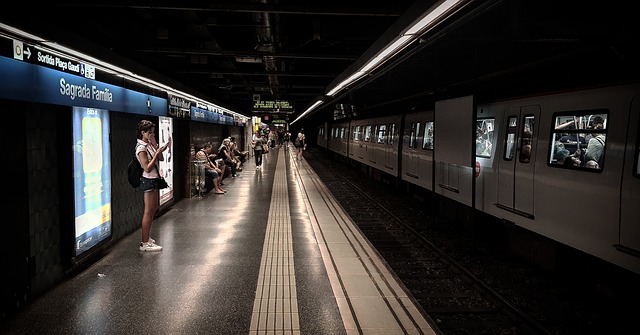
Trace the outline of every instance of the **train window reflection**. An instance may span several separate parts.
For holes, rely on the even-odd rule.
[[[364,139],[365,142],[369,142],[371,137],[371,133],[372,127],[371,125],[367,125],[365,128]]]
[[[506,133],[505,147],[504,158],[505,160],[509,160],[513,159],[514,155],[517,124],[517,116],[510,116],[508,119],[508,125]]]
[[[608,115],[607,111],[598,110],[596,111],[589,111],[555,114],[553,120],[553,130],[551,136],[548,162],[550,166],[562,168],[567,168],[585,170],[599,172],[603,167],[606,148],[607,123]]]
[[[432,150],[434,149],[433,134],[433,130],[434,122],[432,121],[430,122],[426,122],[425,125],[423,139],[423,144],[422,148],[425,149]]]
[[[533,149],[533,136],[535,121],[534,116],[528,115],[524,117],[522,130],[521,135],[519,159],[520,163],[529,163],[531,158],[531,154]]]
[[[387,139],[388,137],[388,144],[392,144],[395,143],[396,129],[396,124],[390,124],[389,127],[389,131],[390,129]]]
[[[495,118],[488,119],[478,119],[476,125],[476,156],[485,157],[491,157],[493,150],[493,136],[494,130]]]
[[[357,125],[354,127],[353,136],[354,141],[360,141],[361,139],[362,132],[361,125]]]
[[[640,144],[637,149],[636,158],[636,167],[635,172],[636,170],[636,175],[637,177],[640,176]]]
[[[386,141],[386,126],[387,125],[383,124],[379,126],[378,131],[378,137],[377,142],[380,144],[384,144]]]
[[[416,123],[412,121],[411,126],[409,141],[409,148],[415,148],[416,129]]]

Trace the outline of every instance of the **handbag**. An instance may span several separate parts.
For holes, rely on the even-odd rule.
[[[269,151],[269,147],[270,146],[266,145],[261,146],[263,147],[263,151],[266,153],[270,152]]]
[[[161,177],[157,179],[158,185],[158,189],[163,189],[168,188],[168,184],[164,178]]]
[[[162,189],[168,188],[168,184],[165,179],[161,176],[158,179],[157,177],[158,188],[159,190]],[[160,172],[157,165],[156,166],[156,170],[160,176]]]

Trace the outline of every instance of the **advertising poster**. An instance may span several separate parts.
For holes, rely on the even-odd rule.
[[[163,155],[165,160],[159,162],[159,173],[166,181],[169,187],[164,189],[159,190],[159,195],[160,199],[159,202],[160,206],[168,202],[173,199],[173,150],[173,140]],[[173,119],[169,117],[165,117],[159,116],[159,133],[158,144],[161,146],[168,142],[169,138],[173,136]]]
[[[87,251],[102,241],[110,238],[112,233],[111,210],[111,179],[109,132],[109,114],[107,110],[91,108],[73,107],[73,167],[75,216],[75,257]]]

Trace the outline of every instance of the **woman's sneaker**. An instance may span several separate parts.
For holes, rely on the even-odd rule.
[[[141,242],[140,247],[139,246],[140,251],[160,251],[162,250],[162,246],[156,245],[155,243],[151,242],[146,242],[148,243]]]

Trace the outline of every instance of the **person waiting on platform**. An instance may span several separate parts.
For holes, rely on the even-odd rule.
[[[231,146],[230,148],[235,157],[239,159],[241,165],[245,163],[248,156],[248,151],[240,151],[237,142],[235,141],[235,137],[230,137],[231,143],[230,141]]]
[[[207,142],[203,146],[196,154],[196,159],[200,161],[204,161],[205,175],[206,178],[211,178],[214,186],[215,194],[223,194],[227,192],[224,190],[220,187],[220,180],[221,182],[223,172],[213,163],[209,157],[209,155],[213,147],[211,143]]]
[[[229,153],[229,146],[230,140],[229,138],[225,138],[219,148],[217,156],[223,160],[225,165],[229,166],[231,170],[231,177],[233,178],[237,177],[237,164],[231,160],[232,158],[230,154]]]
[[[235,148],[233,140],[230,137],[228,147],[229,148],[228,152],[230,159],[230,161],[234,163],[236,168],[236,171],[242,171],[242,163],[239,157],[236,156],[235,152]]]
[[[256,168],[256,170],[261,170],[262,166],[262,157],[264,149],[263,146],[264,142],[262,137],[259,131],[256,131],[252,139],[251,144],[252,149],[253,147],[254,153]]]
[[[168,142],[164,146],[159,146],[155,137],[155,124],[148,120],[143,120],[138,123],[137,130],[137,141],[135,154],[143,170],[141,181],[139,188],[144,194],[144,210],[142,218],[142,240],[139,247],[139,251],[162,251],[162,246],[155,244],[155,240],[150,237],[150,233],[156,211],[159,205],[159,195],[158,180],[160,177],[157,166],[158,161],[164,160],[163,153],[171,144],[171,137],[168,138]]]
[[[302,153],[305,148],[306,143],[305,138],[305,133],[304,128],[301,128],[299,133],[294,141],[294,145],[297,149],[297,160],[301,161],[302,157]]]

